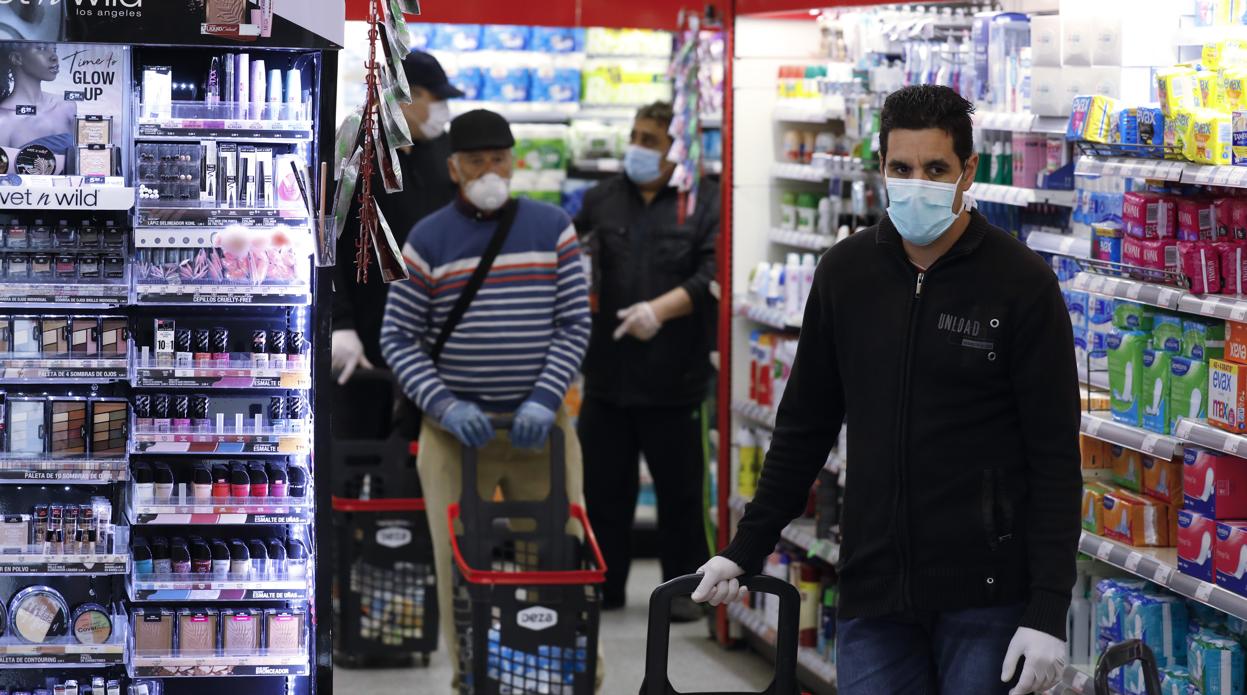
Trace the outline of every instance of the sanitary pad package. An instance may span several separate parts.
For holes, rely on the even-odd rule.
[[[1133,426],[1139,426],[1141,422],[1141,410],[1139,406],[1143,390],[1143,353],[1148,344],[1148,334],[1137,331],[1119,331],[1109,335],[1107,341],[1107,354],[1111,399],[1111,411],[1114,420]]]
[[[1245,659],[1243,647],[1236,641],[1230,638],[1206,631],[1192,633],[1188,641],[1188,669],[1194,682],[1199,683],[1202,695],[1244,695],[1243,683],[1247,676],[1247,663]]]
[[[1184,454],[1183,486],[1184,490],[1184,508],[1210,518],[1225,520],[1247,518],[1247,460],[1223,453],[1197,447],[1186,447]]]
[[[1209,582],[1214,581],[1214,551],[1216,542],[1217,522],[1210,518],[1188,510],[1181,510],[1178,515],[1177,559],[1179,570],[1185,574]]]
[[[1109,445],[1109,459],[1112,471],[1111,478],[1115,484],[1135,492],[1142,491],[1143,454],[1134,450],[1116,445]]]
[[[1144,384],[1141,423],[1145,429],[1162,434],[1170,434],[1170,415],[1171,353],[1161,350],[1145,349],[1142,358]]]
[[[1160,459],[1150,456],[1142,456],[1142,494],[1172,505],[1180,509],[1182,505],[1184,494],[1183,474],[1184,470],[1183,460],[1170,460]]]
[[[1222,359],[1226,340],[1226,323],[1219,321],[1207,321],[1183,318],[1183,356],[1199,360]]]
[[[1177,315],[1158,312],[1153,320],[1152,343],[1154,348],[1176,355],[1183,355],[1183,322],[1181,317]]]
[[[1098,535],[1103,535],[1103,500],[1105,495],[1111,493],[1113,488],[1101,483],[1092,482],[1084,484],[1082,504],[1082,528],[1088,532]]]
[[[1114,303],[1113,325],[1119,329],[1125,331],[1140,331],[1147,332],[1152,330],[1154,326],[1154,318],[1157,313],[1156,308],[1149,306],[1127,301],[1118,301]]]
[[[1247,421],[1244,414],[1247,407],[1247,366],[1221,360],[1211,360],[1209,364],[1210,380],[1209,393],[1210,403],[1207,419],[1210,424],[1230,432],[1239,433],[1247,432]]]
[[[1194,420],[1204,420],[1207,415],[1208,365],[1205,361],[1182,357],[1173,357],[1171,362],[1170,407],[1170,431],[1176,431],[1179,418],[1185,417]]]
[[[1150,498],[1146,498],[1124,490],[1116,490],[1105,495],[1103,501],[1103,523],[1105,536],[1137,547],[1163,547],[1170,545],[1170,506]]]
[[[1169,665],[1185,663],[1187,654],[1188,615],[1184,599],[1169,593],[1133,592],[1126,595],[1125,606],[1124,631],[1126,639],[1139,639],[1150,647],[1160,664]]]

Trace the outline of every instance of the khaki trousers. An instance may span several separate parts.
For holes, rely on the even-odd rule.
[[[452,577],[452,558],[447,506],[460,501],[462,482],[462,445],[455,437],[426,418],[421,429],[417,466],[426,505],[436,569],[441,633],[456,676],[451,688],[457,688],[459,669],[459,645],[455,628]],[[503,498],[514,500],[534,500],[547,498],[549,492],[550,453],[548,444],[540,451],[514,449],[511,445],[509,432],[498,432],[494,439],[478,452],[477,489],[483,499],[492,499],[496,490],[500,490]],[[583,506],[583,464],[580,442],[567,414],[561,409],[555,425],[563,431],[565,442],[566,492],[569,502]],[[599,640],[599,654],[597,676],[599,686],[605,675]]]

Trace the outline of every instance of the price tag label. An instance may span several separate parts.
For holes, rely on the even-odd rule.
[[[1240,303],[1235,303],[1230,310],[1230,320],[1237,322],[1241,322],[1247,319],[1247,306]]]
[[[1241,438],[1231,435],[1226,435],[1224,443],[1223,449],[1229,453],[1236,455],[1239,453],[1240,447],[1242,442]]]
[[[1089,418],[1086,422],[1085,431],[1089,436],[1094,437],[1098,436],[1098,434],[1103,423],[1104,422],[1096,418]]]
[[[1156,449],[1161,439],[1156,435],[1147,435],[1142,442],[1142,450],[1147,453],[1155,455],[1159,455]]]
[[[1232,167],[1233,171],[1230,178],[1230,185],[1237,186],[1242,186],[1247,179],[1247,167]]]
[[[1219,186],[1225,186],[1228,182],[1232,173],[1233,173],[1230,167],[1225,167],[1215,167],[1216,171],[1213,177],[1213,184]]]
[[[1194,425],[1190,420],[1182,419],[1178,425],[1175,433],[1178,438],[1183,439],[1189,438]]]
[[[1159,585],[1167,587],[1172,577],[1173,572],[1173,568],[1163,564],[1158,564],[1153,575],[1153,581]]]
[[[1128,299],[1137,300],[1145,287],[1145,285],[1141,283],[1130,283],[1126,289],[1126,295]]]
[[[1111,554],[1113,549],[1113,544],[1108,541],[1102,541],[1096,553],[1097,557],[1102,560],[1107,561]]]
[[[1202,582],[1196,590],[1195,595],[1196,599],[1202,602],[1207,602],[1210,598],[1215,588],[1213,584]]]
[[[1127,570],[1132,572],[1136,571],[1143,557],[1142,555],[1136,552],[1130,552],[1124,564],[1124,566]]]

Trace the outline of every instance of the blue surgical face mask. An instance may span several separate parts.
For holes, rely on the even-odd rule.
[[[940,238],[952,225],[958,215],[969,207],[969,196],[963,196],[962,210],[954,212],[952,208],[961,179],[960,175],[956,183],[945,183],[914,179],[886,178],[886,184],[889,201],[887,210],[889,218],[903,239],[918,246],[928,246]]]
[[[660,178],[662,174],[662,154],[654,150],[636,145],[629,145],[626,149],[623,162],[624,170],[629,179],[638,184],[649,184]]]

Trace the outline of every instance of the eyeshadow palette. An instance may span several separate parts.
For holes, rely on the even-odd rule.
[[[123,399],[112,400],[96,399],[91,402],[91,452],[93,456],[115,456],[124,455],[127,450],[127,437],[129,417],[129,402]]]
[[[46,434],[45,412],[46,400],[39,398],[8,396],[7,403],[8,422],[6,427],[8,440],[8,452],[14,454],[44,454],[47,450],[45,438]]]
[[[70,321],[71,340],[70,345],[70,352],[73,356],[86,358],[96,356],[99,351],[99,319],[95,317],[72,317]]]
[[[12,395],[0,393],[1,403],[7,406],[8,453],[22,455],[49,454],[55,458],[74,458],[89,455],[102,458],[121,456],[127,452],[129,420],[129,402],[120,398],[45,397]]]
[[[124,356],[128,354],[128,322],[125,318],[115,317],[105,317],[100,320],[99,337],[99,352],[102,357]]]
[[[39,354],[41,346],[41,332],[39,316],[14,316],[12,320],[11,339],[11,351],[15,354]]]
[[[84,456],[87,451],[87,439],[86,441],[88,403],[86,399],[55,399],[49,401],[51,413],[51,433],[48,444],[50,453],[54,455],[75,456]]]

